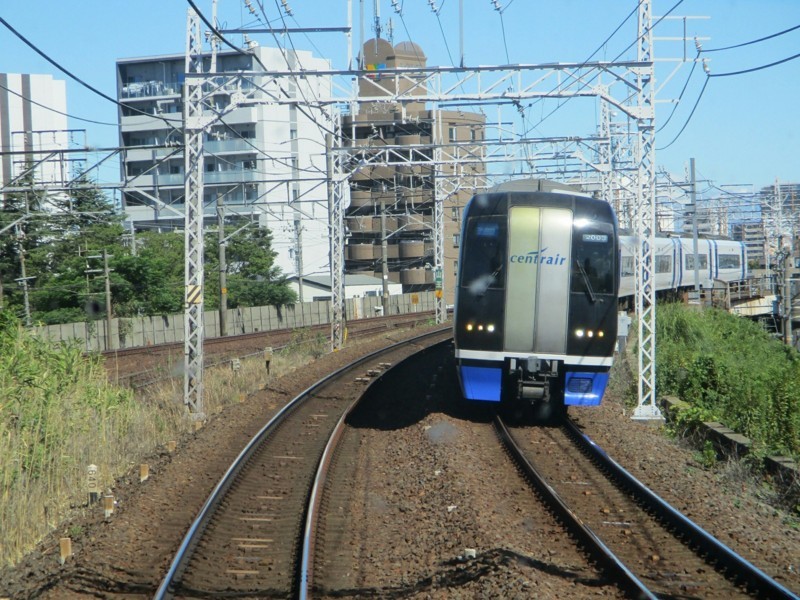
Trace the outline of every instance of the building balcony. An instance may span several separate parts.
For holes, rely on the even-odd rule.
[[[256,147],[255,140],[235,139],[222,140],[204,141],[204,152],[213,154],[232,153],[253,153],[257,152],[255,148]]]

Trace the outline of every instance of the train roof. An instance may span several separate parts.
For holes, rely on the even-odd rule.
[[[684,239],[693,237],[691,232],[674,232],[660,231],[656,233],[656,238],[680,238]],[[698,233],[698,239],[722,240],[731,241],[738,241],[728,236],[702,233]],[[630,229],[624,228],[619,228],[619,235],[624,236],[633,236],[635,232]]]
[[[531,178],[516,179],[503,182],[487,190],[489,193],[502,192],[558,192],[591,197],[580,188],[572,185],[545,179]]]

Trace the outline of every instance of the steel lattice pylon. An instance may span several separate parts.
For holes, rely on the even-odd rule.
[[[344,197],[343,190],[346,180],[346,176],[343,172],[342,158],[343,154],[334,151],[334,143],[340,148],[341,137],[334,142],[333,135],[326,135],[330,238],[331,298],[331,348],[335,351],[341,348],[344,342],[346,325],[345,318],[344,267],[344,247],[345,243],[344,226]]]
[[[638,357],[639,376],[638,381],[638,404],[633,415],[633,419],[653,419],[662,418],[655,398],[656,298],[653,251],[655,244],[655,150],[654,69],[652,58],[652,8],[650,0],[644,0],[639,4],[638,23],[638,62],[643,65],[639,67],[637,78],[637,140],[636,149],[638,166],[638,179],[636,189],[636,292],[639,348]]]
[[[444,178],[441,172],[443,150],[442,119],[438,110],[434,134],[434,162],[433,167],[434,189],[433,233],[434,243],[434,272],[436,281],[435,304],[435,318],[437,324],[444,323],[447,318],[443,284],[444,256],[444,211],[443,204],[445,195],[443,190]]]
[[[202,137],[204,125],[202,106],[203,79],[202,36],[199,16],[190,8],[187,19],[187,28],[184,96],[183,100],[184,108],[185,210],[185,307],[184,330],[184,401],[189,411],[198,419],[204,418],[203,394],[203,284],[204,237],[203,232],[203,154]]]

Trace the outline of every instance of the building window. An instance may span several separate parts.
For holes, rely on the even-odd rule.
[[[456,141],[457,139],[457,129],[455,125],[450,125],[448,129],[449,142],[450,141]]]
[[[459,247],[460,245],[460,233],[456,233],[454,234],[453,235],[453,246],[455,247]]]

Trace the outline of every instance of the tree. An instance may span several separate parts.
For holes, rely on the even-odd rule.
[[[57,323],[106,317],[104,273],[97,273],[103,266],[102,255],[120,256],[127,252],[121,241],[123,232],[122,216],[117,214],[106,196],[85,177],[81,177],[67,193],[51,196],[49,203],[52,208],[47,214],[47,234],[40,237],[38,245],[30,250],[29,266],[37,278],[31,293],[31,304],[34,320],[45,323]]]
[[[275,263],[276,253],[272,248],[272,233],[267,229],[253,226],[238,231],[233,227],[226,228],[226,235],[236,233],[229,238],[226,250],[228,297],[228,307],[233,308],[241,306],[284,305],[296,302],[296,294],[288,287],[285,275]],[[219,282],[218,239],[207,236],[205,259],[206,263],[205,275],[207,292],[206,299],[209,308],[218,308]]]
[[[22,275],[22,263],[27,259],[31,250],[39,245],[44,231],[41,210],[44,204],[45,194],[37,186],[32,169],[28,169],[23,176],[13,183],[16,187],[29,189],[1,194],[2,206],[0,206],[0,230],[5,230],[0,236],[0,287],[4,296],[0,299],[3,306],[7,306],[18,315],[22,315],[23,305],[23,292],[17,281]]]
[[[114,261],[115,271],[122,281],[113,289],[120,316],[152,315],[177,313],[183,311],[184,279],[184,238],[182,232],[157,233],[153,232],[144,232],[137,235],[137,256],[127,255]]]

